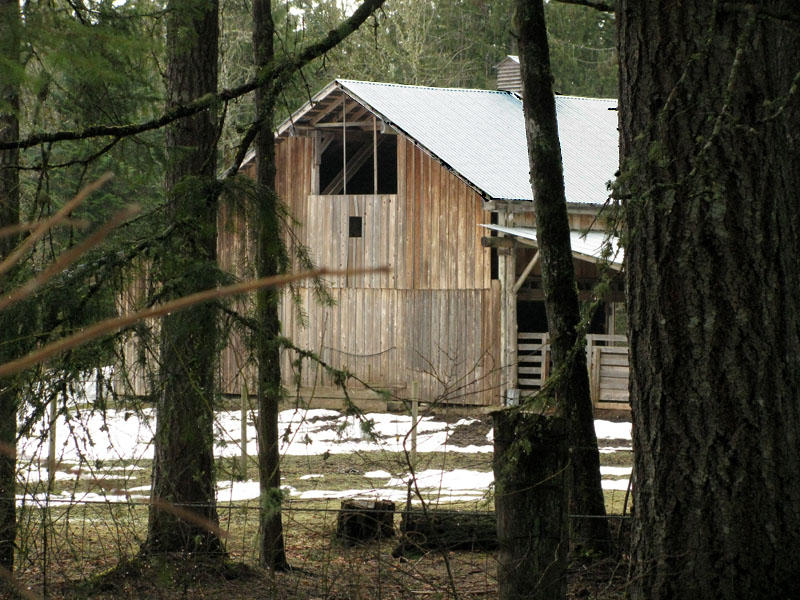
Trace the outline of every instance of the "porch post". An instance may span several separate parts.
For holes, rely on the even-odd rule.
[[[511,394],[515,394],[518,387],[518,372],[517,368],[518,356],[517,322],[516,263],[517,248],[515,243],[509,248],[498,248],[499,263],[498,267],[501,286],[501,358],[503,378],[503,382],[501,391],[504,404],[509,396],[509,391],[514,390]],[[498,221],[501,226],[513,226],[513,214],[502,212],[498,212]]]

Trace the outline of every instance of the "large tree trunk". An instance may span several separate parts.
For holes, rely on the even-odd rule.
[[[213,530],[218,521],[215,500],[213,442],[214,374],[217,349],[216,312],[210,303],[169,315],[162,322],[160,366],[152,491],[154,503],[151,509],[145,552],[219,552],[223,547]],[[176,122],[168,128],[167,139],[168,162],[166,181],[169,218],[177,227],[158,264],[158,275],[171,298],[214,287],[216,283],[216,221],[217,217],[216,150],[217,127],[215,111],[209,110]],[[217,91],[217,66],[218,6],[216,0],[171,0],[168,9],[167,34],[167,84],[168,108]]]
[[[570,513],[589,518],[572,518],[570,531],[573,546],[605,553],[610,550],[610,532],[606,516],[599,469],[599,456],[594,425],[585,352],[579,342],[577,329],[580,321],[580,311],[571,252],[568,215],[564,190],[563,173],[542,0],[517,0],[515,22],[518,38],[522,80],[524,89],[523,100],[536,219],[537,238],[541,255],[542,279],[554,367],[558,377],[555,393],[558,408],[567,419],[570,460]]]
[[[622,177],[627,237],[626,249],[635,464],[632,593],[633,598],[800,598],[797,557],[800,552],[800,277],[800,212],[798,208],[800,137],[800,99],[797,58],[800,54],[800,8],[795,0],[748,3],[695,1],[619,0],[617,16],[619,25]]]
[[[16,532],[15,490],[16,468],[16,415],[18,404],[17,377],[0,378],[0,567],[10,572],[13,570]],[[0,228],[19,224],[19,150],[1,150],[0,155]],[[19,63],[20,19],[18,0],[0,0],[0,57],[10,65]],[[17,112],[19,108],[18,89],[12,78],[0,78],[0,141],[11,141],[19,138],[19,124]],[[0,311],[0,364],[17,357],[17,345],[19,321],[13,310]],[[12,251],[18,240],[18,235],[0,237],[0,261],[4,260]],[[8,291],[11,276],[0,276],[0,295]],[[9,582],[0,576],[0,593]]]
[[[280,324],[278,311],[279,291],[266,288],[256,293],[256,319],[259,327],[254,336],[254,346],[258,367],[258,457],[261,502],[259,535],[261,564],[266,567],[279,570],[287,569],[282,526],[278,421],[279,403],[282,395],[279,347]],[[283,250],[275,184],[276,171],[273,130],[275,91],[271,83],[256,89],[256,115],[261,124],[259,133],[255,141],[257,185],[259,192],[257,235],[257,260],[256,269],[259,278],[278,274]],[[271,0],[254,0],[253,8],[254,22],[253,37],[256,66],[263,67],[274,59],[273,41],[274,29],[271,12]]]

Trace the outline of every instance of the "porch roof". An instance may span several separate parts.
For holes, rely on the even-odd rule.
[[[624,257],[624,250],[619,243],[619,239],[615,236],[609,236],[601,231],[592,231],[586,232],[571,230],[570,235],[570,240],[573,256],[579,259],[594,262],[608,261],[609,266],[617,270],[621,269]],[[521,242],[527,245],[538,247],[535,228],[529,227],[512,227],[484,224],[482,227],[517,238]],[[610,255],[606,256],[606,242],[610,242]]]

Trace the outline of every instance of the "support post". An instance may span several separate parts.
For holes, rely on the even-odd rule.
[[[249,408],[249,392],[245,374],[242,377],[240,414],[241,419],[240,430],[241,447],[240,466],[240,472],[242,480],[247,480],[247,474],[248,453],[247,446],[247,412]]]
[[[411,413],[412,418],[411,427],[411,464],[413,469],[416,470],[417,438],[418,408],[418,384],[415,380],[412,384]]]
[[[508,396],[508,391],[518,389],[518,373],[517,369],[518,357],[517,322],[517,297],[515,286],[517,281],[516,274],[516,244],[512,243],[508,253],[502,255],[499,264],[499,276],[501,283],[501,353],[503,380],[502,386],[504,401]],[[498,220],[501,226],[509,226],[513,224],[513,217],[505,213],[498,213]]]
[[[56,443],[57,409],[58,395],[54,394],[48,408],[48,418],[49,422],[48,433],[48,457],[47,461],[48,475],[48,491],[52,490],[55,476],[56,466]],[[66,388],[63,389],[64,397],[66,403]]]
[[[523,412],[518,410],[500,410],[492,413],[494,428],[494,451],[495,501],[499,550],[497,555],[498,565],[498,599],[503,600],[563,600],[566,596],[566,563],[569,541],[567,517],[567,448],[566,422],[563,418]]]

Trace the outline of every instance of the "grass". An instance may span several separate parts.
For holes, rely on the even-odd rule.
[[[177,578],[168,562],[157,566],[145,565],[139,577],[144,582],[135,585],[115,580],[111,587],[78,585],[74,582],[92,582],[121,562],[135,556],[146,533],[149,507],[143,502],[131,505],[97,504],[53,505],[48,509],[29,505],[19,509],[19,574],[26,586],[40,596],[46,571],[52,598],[78,598],[199,597],[224,600],[235,598],[335,598],[351,600],[380,597],[388,599],[452,597],[444,558],[435,552],[405,561],[390,557],[395,543],[390,540],[354,548],[343,547],[335,538],[336,518],[340,500],[300,500],[288,497],[285,501],[283,517],[290,562],[300,570],[290,574],[271,575],[257,568],[258,500],[218,504],[220,525],[227,533],[226,543],[230,561],[249,565],[253,568],[216,578],[204,575],[202,565]],[[380,469],[398,477],[409,471],[404,453],[362,452],[344,455],[283,456],[281,481],[301,492],[313,489],[336,490],[381,488],[386,480],[366,478],[363,473]],[[75,481],[55,481],[53,494],[107,491],[118,494],[117,488],[150,486],[151,462],[111,461],[82,469]],[[494,555],[490,553],[449,552],[448,556],[461,599],[484,598],[496,594]],[[492,470],[491,454],[419,453],[415,469],[467,469],[484,472]],[[217,478],[221,480],[242,478],[238,458],[221,458],[217,464]],[[599,455],[603,466],[632,466],[632,452],[622,451]],[[608,513],[622,513],[626,492],[607,489],[604,493]],[[491,493],[486,501],[447,503],[448,510],[492,510]],[[250,456],[244,479],[258,479],[256,459]],[[108,468],[139,466],[142,470],[112,471]],[[115,477],[93,480],[92,471]],[[30,491],[44,492],[47,483],[41,482]],[[321,474],[323,478],[301,479],[306,474]]]

